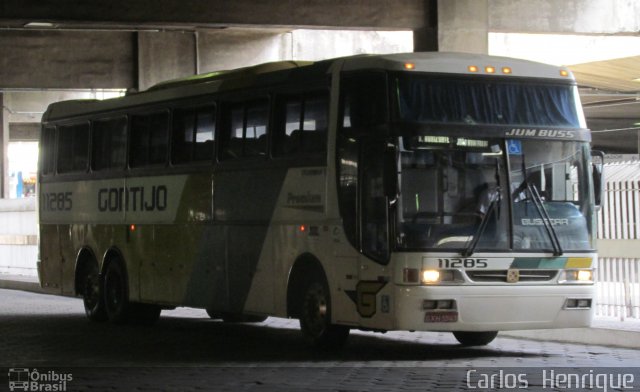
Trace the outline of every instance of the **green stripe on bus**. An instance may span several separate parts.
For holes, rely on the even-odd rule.
[[[556,257],[554,258],[516,258],[512,264],[510,268],[525,269],[563,269],[568,258],[564,257]]]

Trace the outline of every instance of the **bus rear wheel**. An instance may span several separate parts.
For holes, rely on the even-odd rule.
[[[454,337],[464,346],[481,346],[486,345],[492,342],[496,337],[498,333],[497,331],[477,332],[457,331],[453,333]]]
[[[320,348],[329,349],[340,348],[345,344],[350,331],[348,327],[331,324],[331,304],[328,286],[325,281],[310,280],[305,287],[302,298],[302,304],[300,310],[300,325],[303,335],[315,345]]]
[[[81,290],[86,317],[91,321],[101,322],[108,320],[101,288],[101,284],[97,265],[92,263],[93,264],[88,265],[83,273]]]
[[[111,261],[106,268],[104,276],[104,300],[106,313],[110,322],[118,324],[128,322],[130,305],[128,298],[128,290],[126,278],[123,268],[118,261]]]

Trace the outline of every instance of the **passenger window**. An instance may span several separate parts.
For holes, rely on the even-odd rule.
[[[41,167],[40,169],[43,175],[53,174],[54,170],[54,166],[55,136],[56,127],[45,127],[43,130],[41,152],[42,150],[40,163]]]
[[[172,144],[172,164],[180,164],[202,161],[211,161],[214,155],[215,125],[215,108],[211,106],[197,108],[181,109],[174,110],[173,115]]]
[[[126,139],[127,121],[126,117],[120,117],[118,118],[99,120],[93,122],[92,131],[92,168],[97,171],[106,170],[120,169],[124,168],[126,157]]]
[[[279,121],[277,128],[274,132],[274,156],[286,156],[301,153],[320,153],[326,151],[327,141],[328,109],[328,94],[324,93],[304,96],[282,97],[278,99],[277,108]]]
[[[267,146],[268,101],[255,101],[248,103],[239,103],[228,106],[226,110],[227,125],[224,131],[225,137],[223,142],[222,155],[223,159],[233,159],[241,157],[262,156],[266,156]]]
[[[129,153],[129,160],[131,168],[162,165],[166,163],[168,146],[168,112],[161,112],[144,115],[133,115],[131,121],[131,139]]]
[[[81,172],[86,171],[88,164],[89,136],[89,123],[78,124],[59,127],[58,158],[57,167],[59,173]]]

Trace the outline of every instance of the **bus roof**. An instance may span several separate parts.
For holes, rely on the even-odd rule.
[[[378,55],[358,55],[314,62],[294,61],[286,61],[267,63],[239,69],[213,72],[159,83],[142,92],[129,94],[123,97],[101,100],[90,99],[62,101],[50,104],[43,116],[42,122],[61,120],[95,113],[117,111],[131,107],[148,105],[176,99],[184,99],[219,92],[250,87],[261,81],[265,84],[286,82],[292,77],[307,78],[324,76],[336,65],[343,71],[374,69],[449,74],[488,75],[510,77],[531,77],[562,80],[575,82],[568,69],[519,59],[473,54],[434,52]]]
[[[344,62],[343,71],[355,70],[366,68],[377,68],[391,70],[448,74],[459,74],[516,77],[527,77],[549,79],[567,80],[574,82],[573,76],[568,68],[551,65],[525,60],[504,57],[464,53],[442,52],[425,52],[423,53],[407,53],[383,55],[368,55],[343,58]]]

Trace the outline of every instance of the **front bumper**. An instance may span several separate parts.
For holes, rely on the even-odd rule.
[[[590,326],[594,311],[594,296],[595,290],[593,285],[554,285],[482,286],[466,286],[396,286],[396,315],[397,329],[402,330],[437,331],[491,331],[586,327]],[[427,322],[426,313],[440,312],[440,310],[425,310],[422,303],[426,300],[455,300],[456,308],[447,312],[457,311],[457,321],[443,322]],[[591,299],[591,307],[584,309],[566,309],[565,305],[568,298]]]

